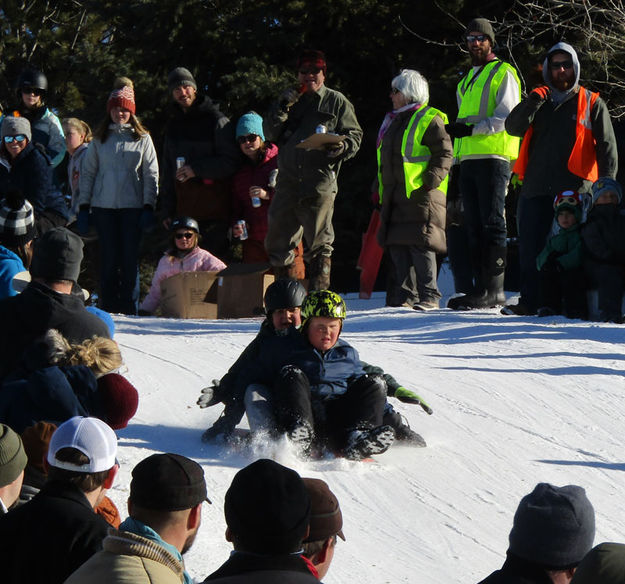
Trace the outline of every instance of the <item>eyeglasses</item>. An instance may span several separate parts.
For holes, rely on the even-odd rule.
[[[41,89],[29,87],[25,87],[21,89],[22,94],[27,94],[27,95],[31,94],[37,96],[41,96],[43,93]]]
[[[251,143],[255,142],[258,137],[258,135],[254,134],[248,134],[250,135],[242,136],[238,137],[237,140],[239,144],[250,143]]]
[[[4,142],[8,144],[12,143],[15,141],[20,142],[24,142],[22,141],[26,140],[26,136],[23,134],[18,134],[20,135],[12,136],[4,136]]]
[[[481,43],[490,38],[486,35],[480,34],[482,35],[468,35],[465,37],[467,43],[472,43],[476,41]]]
[[[391,90],[391,94],[395,95],[400,93],[402,92],[398,89],[394,87],[392,87]]]
[[[564,61],[551,61],[549,64],[550,69],[555,70],[561,69],[559,68],[569,69],[573,68],[573,61],[571,60],[568,60]]]
[[[192,232],[187,232],[183,233],[176,233],[175,235],[175,239],[178,240],[186,239],[187,240],[192,239],[195,234]]]
[[[312,67],[308,68],[304,68],[299,70],[299,74],[303,75],[307,75],[311,74],[316,75],[320,73],[321,72],[321,68],[317,67]]]

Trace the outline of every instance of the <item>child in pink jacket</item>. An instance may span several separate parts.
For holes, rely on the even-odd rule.
[[[170,229],[172,236],[172,246],[160,260],[152,280],[150,291],[141,304],[139,311],[140,315],[148,315],[154,312],[160,303],[161,294],[160,285],[163,280],[181,272],[198,271],[220,271],[226,268],[226,264],[216,257],[198,246],[199,240],[199,227],[197,221],[190,217],[178,217],[172,221]]]

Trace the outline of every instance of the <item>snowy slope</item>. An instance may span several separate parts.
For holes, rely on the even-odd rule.
[[[558,317],[545,319],[501,316],[494,310],[456,313],[444,309],[425,314],[402,308],[383,308],[383,297],[365,301],[347,297],[349,314],[343,334],[367,362],[379,365],[422,395],[435,411],[429,417],[417,406],[394,403],[425,438],[429,448],[394,447],[371,464],[334,460],[301,462],[283,445],[273,449],[259,447],[255,456],[270,455],[306,476],[324,478],[338,497],[344,514],[346,542],[339,541],[332,567],[324,582],[337,584],[434,583],[475,583],[502,564],[515,508],[520,498],[541,481],[584,485],[597,513],[597,541],[625,541],[623,418],[625,411],[624,360],[622,346],[625,330],[622,326],[571,321]],[[232,548],[224,539],[223,497],[235,472],[256,458],[253,453],[229,451],[200,442],[201,433],[219,416],[220,407],[202,410],[195,405],[200,389],[222,375],[256,333],[260,320],[196,321],[119,317],[117,337],[129,370],[127,374],[141,394],[139,412],[127,428],[119,432],[121,472],[111,495],[124,515],[132,466],[153,452],[174,451],[196,459],[205,469],[212,506],[205,505],[202,525],[193,549],[185,556],[189,573],[200,581],[221,564]]]

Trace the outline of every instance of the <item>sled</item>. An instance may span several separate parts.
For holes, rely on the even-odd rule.
[[[372,213],[367,231],[363,234],[361,251],[356,265],[357,269],[361,270],[359,298],[364,299],[370,299],[378,273],[384,250],[379,244],[377,240],[377,235],[380,225],[380,212],[375,208]]]

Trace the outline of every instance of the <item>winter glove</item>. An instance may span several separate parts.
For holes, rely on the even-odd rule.
[[[559,254],[552,252],[548,257],[541,269],[541,272],[548,273],[562,272],[563,270],[562,266],[558,260]]]
[[[139,228],[143,231],[150,231],[155,224],[155,219],[154,212],[151,206],[146,205],[143,210],[140,216],[139,221]]]
[[[453,138],[460,138],[472,135],[473,127],[472,125],[457,122],[453,122],[445,125],[445,129],[449,136]]]
[[[420,405],[427,413],[431,415],[433,411],[416,393],[409,390],[402,386],[401,386],[396,389],[394,396],[403,403],[416,404]]]
[[[76,228],[79,234],[84,236],[89,232],[90,216],[89,207],[84,207],[79,210],[76,221]]]
[[[337,144],[331,144],[326,146],[326,153],[329,158],[336,158],[343,154],[346,149],[345,143],[346,142],[342,141]]]
[[[228,441],[232,435],[236,426],[232,424],[231,420],[226,416],[222,416],[209,428],[202,434],[202,441],[209,443],[217,443],[221,442],[224,443]]]
[[[550,90],[548,86],[541,86],[536,88],[531,91],[528,97],[537,104],[541,104],[547,100],[550,96]]]
[[[201,408],[205,408],[214,406],[221,402],[221,399],[219,394],[219,390],[220,380],[212,380],[213,385],[202,389],[201,394],[196,403]]]
[[[286,88],[282,93],[279,99],[280,107],[285,111],[287,110],[299,100],[301,94],[297,89],[293,88]]]

